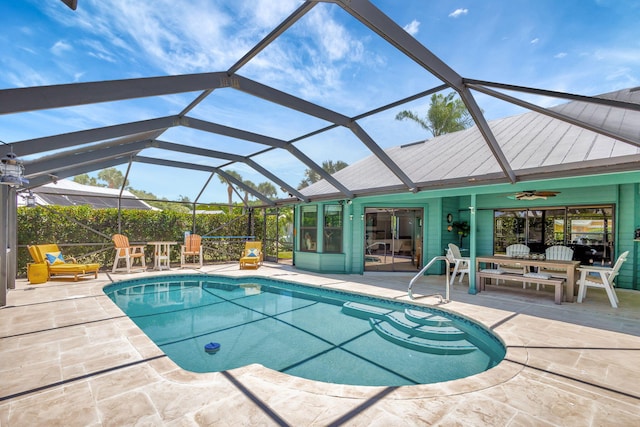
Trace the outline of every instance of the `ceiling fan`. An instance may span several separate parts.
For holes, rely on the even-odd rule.
[[[543,191],[530,190],[518,192],[508,198],[519,200],[525,200],[546,199],[549,197],[554,197],[561,192],[551,191]]]

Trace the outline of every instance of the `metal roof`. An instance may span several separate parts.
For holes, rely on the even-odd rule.
[[[637,170],[640,163],[640,145],[630,144],[537,112],[530,112],[524,114],[489,122],[489,127],[502,149],[508,162],[520,180],[527,180],[571,175],[578,176],[616,171]],[[394,147],[384,151],[408,176],[421,189],[476,185],[487,183],[510,182],[504,175],[477,127],[473,127],[465,130],[440,136],[426,141]],[[573,101],[548,109],[552,114],[559,113],[633,140],[640,138],[640,111],[622,109],[603,104],[586,103],[582,101]],[[407,191],[402,184],[383,164],[377,157],[372,155],[334,174],[335,178],[352,190],[356,196],[361,195]],[[326,181],[320,181],[302,190],[310,199],[325,198],[340,198],[341,194]],[[633,90],[628,89],[602,95],[597,98],[622,100],[629,103],[640,104],[640,88]]]
[[[102,187],[84,185],[68,180],[61,180],[55,183],[50,183],[33,189],[34,196],[36,196],[38,204],[48,205],[71,206],[75,206],[86,205],[95,208],[115,208],[132,209],[153,210],[154,208],[138,198],[127,190],[123,190],[120,196],[120,189],[114,189]]]
[[[194,203],[198,200],[216,173],[257,198],[265,205],[311,200],[314,195],[334,194],[343,199],[378,191],[418,191],[437,185],[467,185],[470,175],[486,182],[511,182],[549,176],[554,171],[581,173],[575,162],[593,164],[594,170],[606,168],[610,153],[616,153],[619,169],[637,168],[638,127],[632,122],[640,110],[634,91],[598,98],[464,78],[367,0],[305,1],[226,71],[217,72],[8,89],[0,90],[0,114],[17,114],[109,102],[103,108],[118,108],[118,101],[183,94],[176,102],[187,99],[179,113],[25,140],[11,142],[12,148],[19,155],[32,157],[25,165],[32,188],[52,181],[123,164],[142,163],[201,171],[210,174]],[[438,82],[422,91],[352,117],[242,76],[241,71],[247,64],[316,6],[323,3],[335,5],[384,40]],[[363,127],[362,122],[371,116],[446,89],[456,90],[476,123],[473,129],[415,145],[385,150]],[[198,107],[221,89],[237,95],[299,113],[315,129],[287,138],[262,134],[215,122],[215,115],[196,114]],[[351,168],[330,177],[305,151],[300,143],[332,131],[341,127],[374,155],[357,164],[368,173],[366,180]],[[268,162],[261,163],[262,155],[271,152],[288,157],[319,173],[325,181],[306,191],[296,190],[297,183],[270,172]],[[225,170],[239,162],[251,168],[291,195],[292,199],[272,200],[229,175]],[[476,100],[477,92],[533,110],[532,115],[488,123]],[[542,108],[515,97],[514,93],[575,101],[567,106],[553,109]],[[243,144],[228,143],[223,152],[190,143],[198,135],[214,134]],[[583,132],[576,127],[598,133],[593,147],[574,150],[570,145]],[[211,164],[200,164],[172,159],[172,153],[188,153],[209,159]],[[167,135],[176,128],[187,128],[192,132],[178,143],[169,141]],[[537,146],[548,140],[555,141],[553,149],[543,156]],[[549,117],[572,124],[568,127],[552,121]]]

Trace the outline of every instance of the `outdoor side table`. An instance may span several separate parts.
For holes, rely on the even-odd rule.
[[[154,245],[154,269],[157,270],[170,269],[170,246],[178,243],[175,241],[154,241],[146,243],[150,245]]]

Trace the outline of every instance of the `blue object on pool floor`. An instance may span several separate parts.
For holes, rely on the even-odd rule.
[[[221,344],[212,342],[205,345],[204,348],[207,353],[216,353],[220,349],[220,345]]]

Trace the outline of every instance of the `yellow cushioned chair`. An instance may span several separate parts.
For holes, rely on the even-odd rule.
[[[251,266],[256,269],[263,263],[262,242],[249,241],[245,243],[245,247],[242,253],[240,260],[240,270]]]
[[[47,264],[48,277],[55,276],[73,276],[76,282],[79,276],[92,275],[96,278],[101,265],[97,263],[88,263],[84,264],[78,263],[73,257],[65,258],[57,244],[46,244],[42,245],[32,245],[27,247],[36,264]]]

